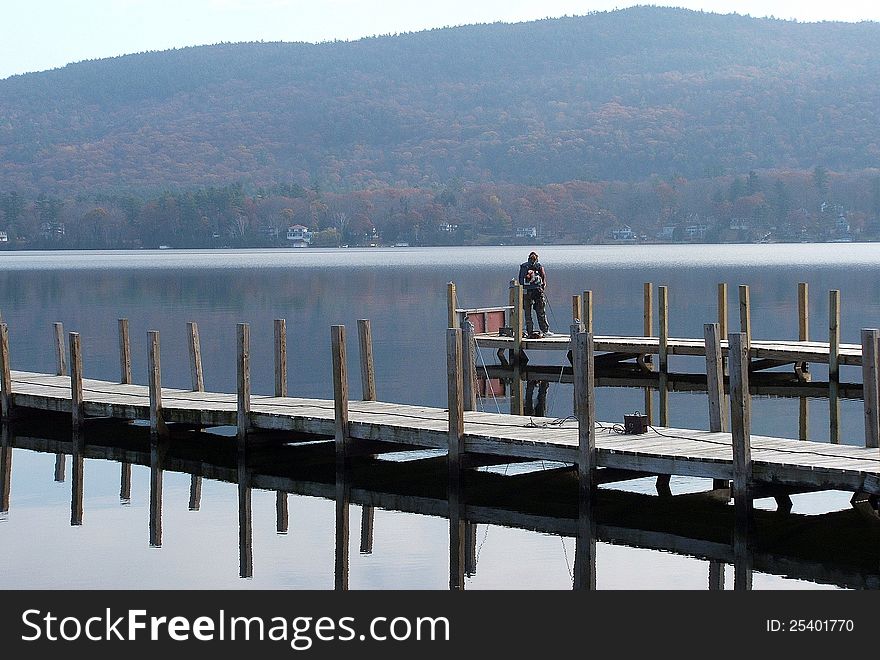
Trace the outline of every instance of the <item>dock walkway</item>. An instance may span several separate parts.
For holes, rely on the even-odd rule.
[[[653,427],[643,435],[622,435],[611,422],[596,423],[596,468],[723,479],[733,479],[732,439],[730,433]],[[880,494],[880,452],[875,448],[839,445],[757,436],[750,436],[753,481],[792,487],[832,489]],[[482,412],[464,412],[464,453],[572,463],[578,462],[578,433],[577,422]],[[448,410],[441,408],[368,401],[350,401],[348,411],[348,434],[351,441],[366,440],[443,449],[448,447]],[[334,400],[252,395],[250,399],[249,425],[252,430],[281,430],[327,437],[335,435]],[[165,422],[211,426],[234,426],[238,424],[238,394],[161,388],[162,414]],[[88,417],[110,417],[122,420],[146,420],[150,418],[150,394],[147,386],[86,379],[82,381],[83,413]],[[71,378],[13,370],[11,374],[11,405],[15,408],[71,412]]]
[[[829,363],[830,344],[826,342],[812,342],[792,340],[750,340],[750,357],[755,360],[769,360],[787,363]],[[642,355],[660,355],[661,340],[657,337],[595,335],[594,340],[595,351],[630,355],[634,357]],[[703,339],[669,337],[665,348],[668,355],[700,356],[705,357],[705,343]],[[521,350],[569,350],[571,346],[570,336],[561,334],[539,339],[521,339]],[[487,333],[476,333],[475,337],[478,347],[505,350],[514,348],[514,338]],[[839,365],[861,366],[862,346],[857,344],[839,344]],[[728,352],[728,341],[722,338],[721,347],[724,357]]]

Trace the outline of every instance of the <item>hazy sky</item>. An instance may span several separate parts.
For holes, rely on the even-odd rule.
[[[322,41],[419,30],[427,28],[497,21],[513,22],[607,10],[650,2],[625,2],[610,0],[439,0],[430,3],[417,0],[4,0],[0,6],[0,77],[58,67],[71,62],[131,53],[221,42],[256,41]],[[880,21],[880,0],[738,0],[685,0],[656,3],[724,13],[735,13],[807,20]]]

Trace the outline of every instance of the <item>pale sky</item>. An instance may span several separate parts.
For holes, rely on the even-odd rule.
[[[146,51],[225,42],[258,41],[303,41],[350,40],[373,35],[415,31],[429,28],[500,21],[515,22],[609,10],[651,2],[625,2],[610,0],[419,0],[1,0],[0,5],[0,79],[16,74],[60,67],[72,62]],[[833,20],[845,21],[880,20],[880,0],[668,0],[655,3],[722,13],[735,13],[810,21]]]

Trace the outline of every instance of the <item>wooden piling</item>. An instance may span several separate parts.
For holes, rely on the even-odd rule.
[[[668,318],[668,288],[665,286],[658,286],[659,333],[659,368],[661,372],[668,373],[668,339],[669,335]]]
[[[274,395],[277,397],[288,397],[287,337],[286,319],[274,319]]]
[[[728,333],[728,287],[727,283],[718,283],[717,288],[717,306],[719,330],[720,337],[726,337]]]
[[[203,392],[205,388],[204,383],[200,345],[200,338],[197,322],[187,322],[188,334],[188,342],[192,388],[195,392]]]
[[[71,420],[73,429],[81,429],[84,420],[83,399],[83,382],[82,384],[83,373],[80,334],[73,332],[69,333],[70,367],[71,409]]]
[[[643,283],[643,335],[646,337],[653,337],[653,284],[649,282]]]
[[[240,452],[245,448],[247,435],[250,430],[251,392],[250,367],[250,333],[249,324],[240,322],[237,327],[237,435]]]
[[[476,393],[476,362],[475,358],[477,349],[476,346],[474,328],[473,324],[468,320],[463,324],[462,337],[462,358],[463,402],[464,410],[469,411],[475,411],[477,398]]]
[[[880,330],[874,329],[861,329],[862,353],[862,368],[865,433],[865,447],[880,447],[880,391],[877,386],[880,381],[880,366],[878,362],[878,339],[880,339]]]
[[[509,411],[511,415],[522,416],[524,413],[524,403],[522,373],[522,368],[520,362],[515,362],[512,366],[511,376],[509,381],[510,403],[510,407]]]
[[[840,290],[830,290],[829,295],[829,380],[834,380],[839,382],[839,359],[840,337]]]
[[[6,420],[11,417],[12,407],[12,385],[10,361],[8,325],[4,323],[0,323],[0,389],[0,418]]]
[[[342,460],[345,455],[346,444],[349,436],[348,427],[349,412],[348,407],[349,400],[346,355],[345,326],[341,325],[333,325],[331,329],[331,344],[333,379],[335,419],[335,439],[337,460]]]
[[[593,334],[585,332],[578,332],[574,347],[574,380],[577,404],[575,412],[578,422],[578,471],[579,489],[581,497],[589,497],[594,485],[594,475],[596,466],[595,453],[595,420],[594,369],[594,355]]]
[[[727,431],[727,418],[724,391],[724,370],[720,337],[720,323],[704,324],[704,335],[706,360],[707,387],[709,406],[709,421],[710,431],[717,432]],[[729,480],[720,479],[713,479],[713,489],[729,488]]]
[[[574,294],[572,297],[572,321],[580,321],[582,310],[582,297],[578,294]]]
[[[737,504],[748,502],[750,495],[750,485],[752,477],[752,468],[750,448],[750,410],[748,338],[745,333],[731,333],[728,338],[729,346],[730,389],[731,393],[731,410],[730,419],[733,449],[733,495]]]
[[[670,426],[669,421],[669,374],[665,370],[658,373],[658,392],[659,414],[659,420],[660,426],[666,427]]]
[[[830,442],[835,444],[839,443],[840,435],[839,367],[840,325],[840,290],[830,290],[829,295],[829,411]]]
[[[809,313],[808,290],[808,283],[801,281],[798,285],[798,341],[809,341]],[[806,397],[800,397],[799,402],[799,439],[804,440],[808,440],[808,422],[809,420],[808,401]],[[805,381],[810,381],[809,364],[804,361],[795,366],[801,379]]]
[[[464,448],[464,414],[463,407],[462,358],[462,342],[460,329],[450,328],[447,332],[447,359],[448,425],[448,461],[450,475],[456,478],[460,471]]]
[[[669,335],[668,320],[668,288],[664,286],[658,286],[658,303],[659,345],[658,352],[659,380],[659,408],[660,426],[668,426],[668,339]]]
[[[588,290],[583,292],[582,303],[582,310],[581,321],[584,326],[586,332],[593,333],[594,320],[593,307],[593,292]]]
[[[513,343],[514,347],[511,359],[511,363],[519,363],[521,351],[523,324],[522,313],[523,315],[523,287],[514,281],[509,288],[509,303],[512,307],[512,313],[511,326],[513,330]]]
[[[740,285],[739,290],[740,331],[746,335],[745,347],[750,349],[751,335],[750,294],[748,285]]]
[[[457,305],[456,286],[454,282],[449,282],[447,285],[447,294],[448,328],[459,328],[459,323],[458,316],[456,312]]]
[[[709,421],[710,431],[721,432],[725,430],[726,426],[724,399],[723,365],[720,338],[720,324],[716,323],[704,324],[704,335],[706,359],[707,388],[709,404]]]
[[[123,384],[132,384],[132,367],[130,343],[129,332],[129,323],[128,319],[118,319],[119,350],[120,356],[120,382]]]
[[[377,400],[372,342],[371,321],[367,319],[362,319],[357,322],[358,326],[361,379],[362,385],[362,395],[364,401],[375,401]]]
[[[799,330],[799,341],[809,341],[809,319],[808,282],[800,282],[798,285],[798,308]]]
[[[64,337],[63,323],[57,322],[53,324],[55,353],[56,357],[56,375],[61,376],[67,375],[66,359],[66,355]]]
[[[167,434],[167,431],[162,413],[161,378],[160,343],[159,331],[152,330],[148,334],[148,362],[149,374],[148,378],[150,413],[150,430],[153,441]]]

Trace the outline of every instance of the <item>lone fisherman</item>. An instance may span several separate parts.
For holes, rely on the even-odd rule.
[[[529,254],[528,261],[520,265],[518,280],[519,284],[523,286],[523,308],[525,314],[526,338],[539,338],[551,335],[545,312],[546,301],[544,292],[546,285],[546,279],[545,270],[538,260],[538,254],[534,251]],[[532,316],[532,310],[533,306],[538,320],[540,331],[535,333]]]

